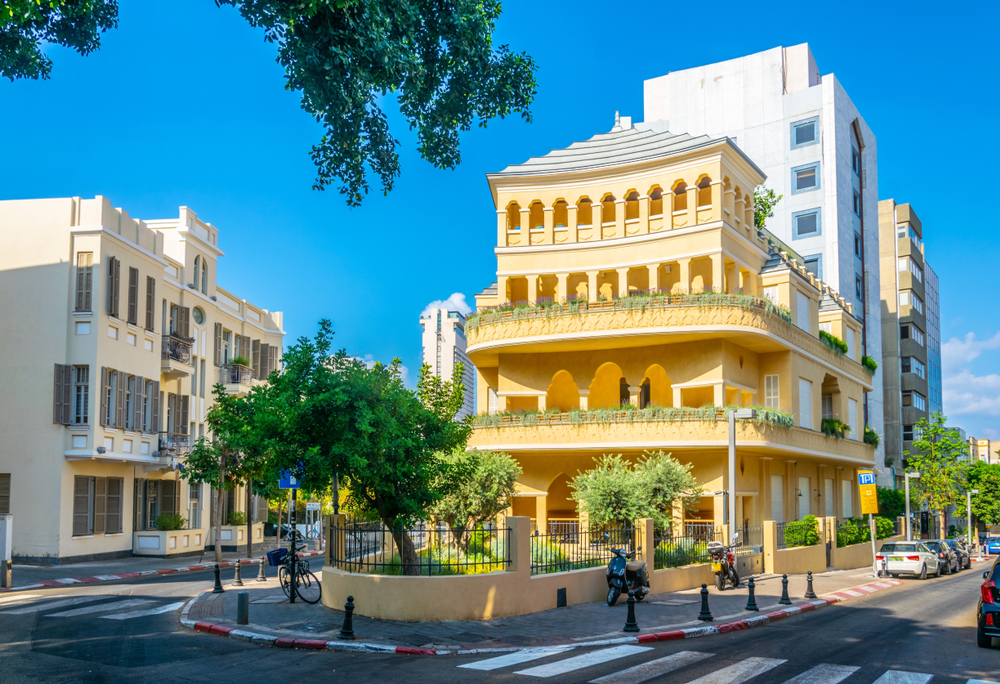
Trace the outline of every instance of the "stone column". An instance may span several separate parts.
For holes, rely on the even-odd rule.
[[[564,303],[567,298],[567,283],[569,274],[565,273],[556,274],[557,280],[557,288],[556,297],[558,303]]]
[[[602,239],[603,235],[602,230],[603,216],[603,206],[599,201],[591,202],[592,212],[592,220],[591,224],[592,230],[592,239]]]
[[[672,387],[673,399],[673,407],[683,407],[682,398],[682,388],[675,386]]]
[[[635,560],[639,562],[647,562],[651,580],[653,576],[653,570],[655,547],[655,529],[654,520],[650,518],[641,518],[634,520],[634,528],[636,536],[636,547],[641,547],[641,551],[637,551]]]
[[[651,198],[647,195],[642,195],[639,199],[639,234],[647,234],[650,232],[649,221]]]
[[[716,407],[726,406],[726,386],[724,382],[718,382],[713,387],[713,401]]]
[[[711,185],[711,194],[712,216],[710,220],[720,220],[723,218],[722,205],[723,180],[713,181]]]
[[[544,239],[544,244],[554,244],[554,207],[544,207],[543,211]]]
[[[522,574],[526,582],[530,578],[531,552],[530,518],[523,516],[511,516],[506,518],[507,526],[510,530],[510,538],[507,544],[510,560],[508,571]]]
[[[588,410],[589,389],[582,389],[578,390],[580,399],[579,400],[579,407],[582,412]]]
[[[741,227],[745,227],[745,203],[742,196],[734,201],[733,224]]]
[[[640,400],[641,386],[631,386],[630,384],[629,389],[630,399],[630,403],[633,407],[640,408],[639,404]]]
[[[520,222],[521,230],[523,235],[530,235],[531,226],[530,225],[530,208],[520,208]],[[522,244],[527,244],[531,241],[529,240]]]
[[[578,242],[578,206],[574,204],[575,205],[568,205],[567,212],[568,242]]]
[[[538,275],[527,275],[527,290],[528,302],[533,305],[537,303]]]
[[[626,204],[624,199],[615,200],[615,234],[617,237],[621,237],[625,236],[625,216],[626,212],[625,205]]]
[[[735,225],[735,221],[733,221],[734,215],[733,213],[735,208],[735,189],[730,189],[728,190],[723,190],[723,214],[722,218],[725,218],[725,212],[729,211],[729,222]]]
[[[547,394],[542,394],[537,396],[537,406],[539,411],[543,413],[546,409],[547,403]]]
[[[730,264],[725,265],[725,292],[730,293],[734,293],[738,290],[740,285],[739,280],[739,269],[737,264],[734,262]]]
[[[712,287],[715,292],[725,292],[724,273],[724,257],[722,252],[710,255],[712,266]]]
[[[618,274],[618,297],[624,297],[628,295],[628,268],[618,268],[616,270]]]
[[[663,204],[663,225],[664,229],[673,229],[673,217],[675,196],[672,190],[664,191],[662,196]]]
[[[777,551],[777,522],[772,520],[765,520],[763,523],[763,544],[764,566],[764,572],[773,574],[775,571],[775,555]]]
[[[497,218],[497,245],[502,247],[508,245],[507,238],[507,214],[506,210],[496,210]]]
[[[587,271],[588,281],[588,302],[596,302],[598,297],[597,282],[599,271]]]
[[[688,220],[687,227],[691,227],[697,225],[697,218],[698,190],[697,186],[689,186],[686,191],[687,195],[687,206]]]
[[[509,302],[508,283],[508,276],[504,276],[498,275],[497,280],[497,297],[499,305]]]
[[[683,258],[678,259],[679,275],[679,281],[675,286],[675,290],[681,293],[686,293],[690,292],[691,279],[690,272],[690,258]]]
[[[548,533],[547,506],[547,496],[536,496],[536,526],[539,534],[543,535]]]
[[[659,268],[660,264],[647,265],[648,273],[648,286],[650,291],[655,293],[659,288]],[[648,227],[648,221],[647,223],[647,229]]]

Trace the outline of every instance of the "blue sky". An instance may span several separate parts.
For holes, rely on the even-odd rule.
[[[615,111],[642,119],[642,80],[672,71],[808,41],[823,74],[835,73],[878,137],[881,198],[913,203],[924,224],[927,257],[941,278],[942,327],[946,358],[945,413],[975,436],[1000,437],[1000,317],[992,301],[1000,252],[995,219],[981,209],[994,209],[998,199],[991,172],[1000,148],[995,131],[1000,104],[995,82],[997,3],[971,3],[958,12],[940,12],[940,4],[876,3],[860,14],[830,3],[768,3],[766,13],[744,3],[684,6],[655,3],[537,2],[507,1],[497,40],[530,53],[538,63],[539,92],[531,125],[514,118],[462,136],[463,165],[455,171],[437,171],[415,154],[415,138],[393,112],[394,133],[401,144],[403,173],[392,195],[371,194],[361,209],[348,209],[337,191],[313,192],[309,149],[321,131],[285,87],[275,50],[231,8],[216,8],[212,0],[122,0],[120,28],[106,35],[102,50],[86,58],[53,47],[54,75],[48,82],[0,82],[0,198],[104,195],[139,219],[171,217],[184,204],[221,230],[220,283],[262,307],[285,311],[286,343],[314,332],[319,318],[333,319],[338,344],[354,354],[388,360],[397,355],[414,372],[420,362],[419,314],[428,303],[462,293],[469,299],[494,279],[495,217],[484,173],[610,129]]]

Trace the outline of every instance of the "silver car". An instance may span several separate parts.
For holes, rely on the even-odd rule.
[[[876,555],[879,567],[883,566],[883,560],[889,574],[894,577],[901,575],[914,575],[923,580],[930,574],[940,577],[943,569],[937,555],[928,548],[924,543],[917,541],[911,542],[892,542],[884,544]]]

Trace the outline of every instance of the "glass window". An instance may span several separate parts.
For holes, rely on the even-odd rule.
[[[819,162],[805,166],[796,168],[792,170],[792,194],[815,190],[820,187],[819,172]]]
[[[74,366],[75,378],[74,413],[74,423],[84,425],[89,424],[89,366]]]
[[[856,216],[861,216],[861,197],[860,192],[854,191],[853,196],[853,210]]]
[[[822,279],[822,255],[812,255],[804,257],[804,265],[808,271],[814,274],[818,278]]]
[[[763,294],[764,298],[769,300],[777,305],[779,302],[779,290],[778,286],[767,286],[763,288]]]
[[[854,237],[854,252],[856,257],[863,258],[863,246],[862,237],[860,233],[855,232]]]
[[[914,438],[914,425],[903,425],[902,433],[903,435],[903,441],[908,441],[912,442]]]
[[[861,299],[863,296],[863,281],[860,276],[856,276],[855,288],[856,298]]]
[[[813,237],[821,235],[820,209],[815,209],[793,214],[793,238],[797,238]]]
[[[795,148],[807,146],[818,142],[818,118],[816,117],[807,120],[796,122],[791,125],[791,148]]]
[[[851,156],[852,170],[855,175],[860,175],[861,165],[860,153],[852,144]]]
[[[769,408],[780,409],[779,375],[774,374],[765,376],[765,406]]]
[[[921,346],[924,346],[924,335],[922,331],[913,324],[905,324],[901,326],[900,333],[900,339],[911,339]]]
[[[922,411],[926,411],[926,398],[918,392],[914,391],[904,391],[902,395],[902,407],[912,407]]]
[[[900,257],[898,260],[898,271],[901,272],[909,271],[918,282],[922,282],[923,270],[912,257]]]
[[[204,312],[201,308],[196,306],[192,310],[192,316],[196,324],[200,325],[204,324],[205,318]]]

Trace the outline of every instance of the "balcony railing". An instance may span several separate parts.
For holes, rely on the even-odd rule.
[[[162,352],[161,356],[163,360],[173,360],[187,365],[191,365],[191,341],[172,334],[163,336],[162,341]]]
[[[163,452],[175,456],[186,455],[190,450],[189,435],[181,433],[161,432],[158,433],[159,441],[159,449],[162,455],[167,455]]]
[[[255,375],[253,369],[240,364],[227,363],[222,366],[221,371],[221,380],[222,384],[236,384],[248,387],[252,386]]]

